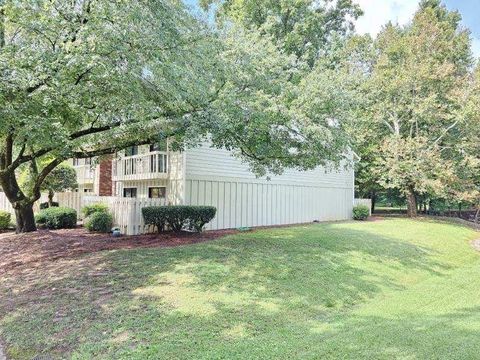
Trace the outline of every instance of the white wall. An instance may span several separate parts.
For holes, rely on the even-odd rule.
[[[185,203],[195,205],[212,205],[217,207],[218,214],[208,228],[214,229],[300,223],[315,221],[340,220],[350,219],[353,205],[353,171],[349,169],[329,172],[322,168],[303,172],[288,169],[282,176],[275,176],[268,180],[264,178],[256,178],[241,161],[235,158],[226,150],[210,148],[205,144],[199,148],[186,150],[186,162]]]

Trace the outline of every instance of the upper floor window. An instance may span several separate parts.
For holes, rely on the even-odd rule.
[[[136,146],[131,146],[126,148],[125,151],[125,156],[131,156],[138,155],[138,146],[134,145]]]
[[[73,158],[73,166],[79,166],[80,164],[80,159],[76,158]]]
[[[85,165],[91,165],[92,163],[92,159],[90,156],[89,158],[85,158]]]

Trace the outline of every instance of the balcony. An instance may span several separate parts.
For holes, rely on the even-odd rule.
[[[168,178],[168,156],[166,152],[155,151],[147,154],[137,155],[125,157],[113,161],[113,181],[145,180],[151,179]]]
[[[95,169],[92,169],[91,165],[75,165],[74,168],[76,171],[77,179],[77,183],[80,185],[93,184],[95,176]]]

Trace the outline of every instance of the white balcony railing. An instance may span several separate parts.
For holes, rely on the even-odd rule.
[[[88,184],[92,184],[94,181],[95,174],[95,170],[91,168],[91,165],[76,165],[78,166],[74,166],[74,167],[76,171],[77,178],[77,182],[79,185]]]
[[[139,180],[161,178],[166,178],[168,173],[168,157],[166,152],[161,152],[157,151],[146,154],[123,157],[113,162],[113,181],[132,180]]]

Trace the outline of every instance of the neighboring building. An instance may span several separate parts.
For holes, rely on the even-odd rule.
[[[164,198],[166,204],[212,205],[217,207],[217,216],[209,227],[216,229],[301,223],[316,221],[343,220],[351,218],[354,196],[354,174],[352,168],[329,172],[320,167],[311,171],[304,171],[287,170],[283,175],[273,177],[269,180],[257,177],[238,159],[233,157],[227,150],[214,149],[205,144],[198,148],[190,149],[180,153],[168,151],[167,147],[147,146],[130,147],[112,160],[112,177],[113,195],[118,197],[143,199],[152,198]],[[96,187],[94,179],[92,189]]]

